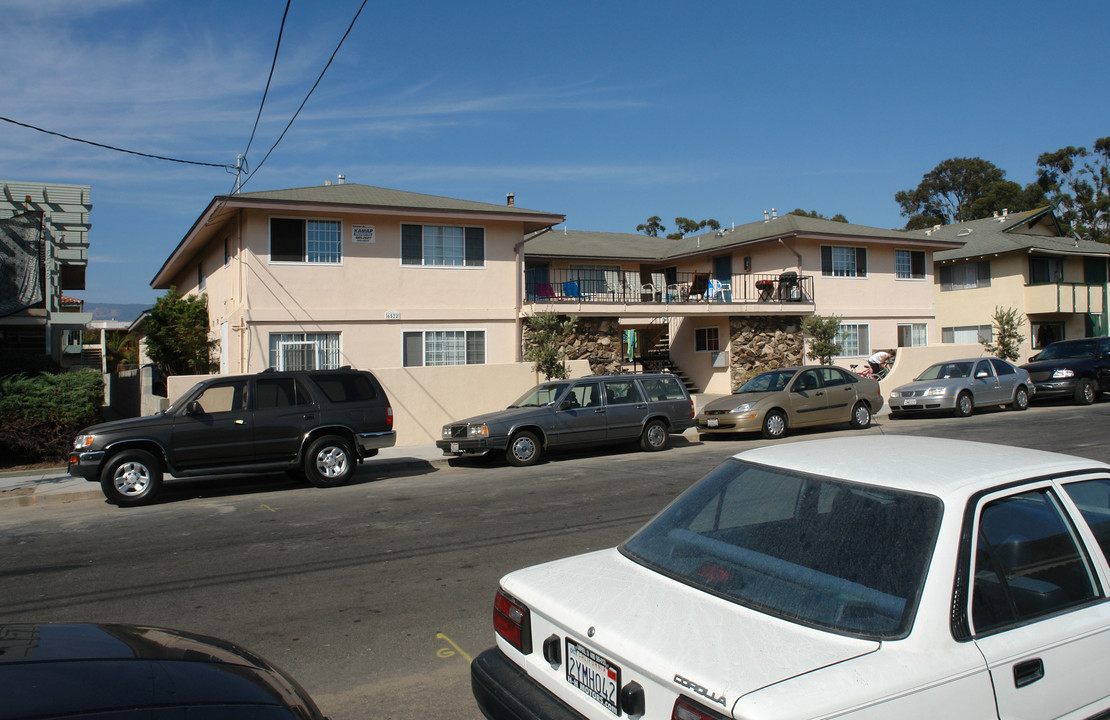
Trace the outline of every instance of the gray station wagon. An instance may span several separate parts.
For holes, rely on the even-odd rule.
[[[444,425],[437,445],[446,455],[474,457],[504,451],[508,463],[517,466],[528,466],[536,463],[545,452],[552,449],[639,441],[640,447],[648,452],[666,448],[669,433],[680,433],[693,425],[693,403],[685,387],[675,376],[668,374],[594,376],[570,380],[551,381],[534,387],[506,409],[469,418]]]

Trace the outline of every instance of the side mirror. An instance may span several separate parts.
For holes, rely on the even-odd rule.
[[[977,380],[978,379],[985,378],[989,377],[989,373],[984,370],[980,370],[982,371],[977,372],[975,376]]]
[[[185,414],[190,416],[203,414],[203,410],[198,402],[194,400],[187,405],[185,409]]]

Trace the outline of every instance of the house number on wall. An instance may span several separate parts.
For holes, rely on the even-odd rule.
[[[385,320],[398,320],[402,317],[400,311],[394,310],[390,310],[385,312]]]

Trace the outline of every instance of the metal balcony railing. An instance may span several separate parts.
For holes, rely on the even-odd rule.
[[[790,271],[777,274],[751,274],[733,275],[727,279],[714,278],[709,272],[678,273],[669,277],[661,273],[648,274],[637,271],[584,270],[580,269],[548,269],[540,271],[526,271],[525,303],[561,302],[637,304],[642,303],[683,303],[692,302],[741,304],[772,303],[813,303],[813,278]]]

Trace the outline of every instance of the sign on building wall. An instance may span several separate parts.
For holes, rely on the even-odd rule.
[[[375,243],[375,225],[352,225],[352,236],[353,242],[360,243]]]

